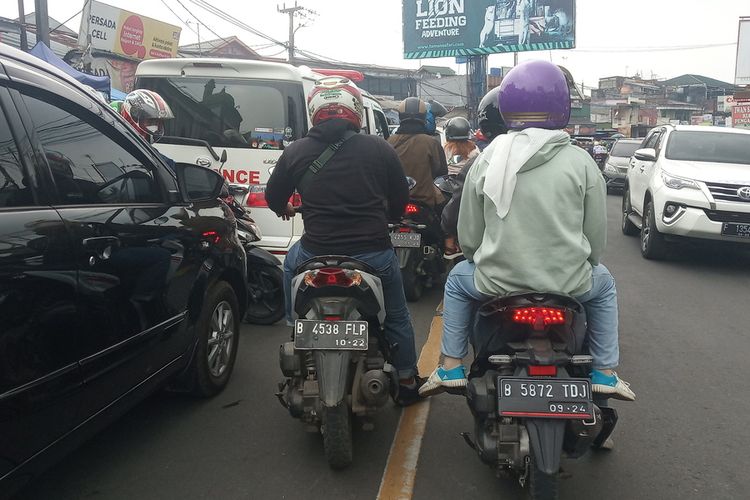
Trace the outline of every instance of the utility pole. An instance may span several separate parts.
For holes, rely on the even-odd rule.
[[[49,20],[47,4],[47,0],[35,0],[36,35],[37,41],[40,41],[50,47],[50,40],[49,35],[50,31],[49,26]]]
[[[289,14],[289,24],[288,47],[288,53],[289,63],[292,64],[294,63],[294,37],[295,33],[294,24],[294,17],[295,13],[304,9],[303,7],[298,6],[296,1],[294,7],[286,8],[285,2],[281,8],[277,7],[278,12],[284,14]]]
[[[23,0],[18,0],[18,6],[20,29],[20,49],[25,52],[29,51],[28,50],[28,45],[27,34],[25,24],[25,17],[24,4]]]

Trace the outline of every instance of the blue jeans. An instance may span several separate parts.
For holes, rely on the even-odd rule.
[[[392,249],[382,251],[353,255],[352,257],[369,265],[375,269],[382,282],[386,315],[384,326],[386,338],[390,344],[398,343],[398,347],[392,354],[392,364],[398,370],[399,378],[408,379],[416,374],[416,353],[413,328],[403,289],[402,279],[397,257]],[[284,286],[287,322],[291,322],[293,318],[291,307],[291,283],[297,267],[306,260],[313,258],[315,254],[307,251],[298,240],[290,249],[284,262]]]
[[[592,289],[576,298],[584,306],[587,316],[587,335],[590,353],[593,358],[593,369],[612,369],[618,366],[619,360],[618,318],[617,294],[614,279],[608,269],[602,265],[598,265],[593,268]],[[444,355],[453,358],[462,359],[468,354],[469,334],[477,303],[493,298],[477,290],[474,283],[474,274],[475,266],[473,262],[462,261],[453,268],[446,281],[444,297],[443,322],[443,330],[441,350]]]

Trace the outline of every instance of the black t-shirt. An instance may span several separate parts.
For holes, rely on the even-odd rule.
[[[391,247],[387,226],[388,220],[397,220],[402,215],[409,198],[408,186],[402,166],[394,149],[384,140],[377,136],[358,134],[346,141],[336,153],[308,183],[303,194],[305,232],[301,242],[308,251],[318,254],[336,254],[351,255],[384,250]],[[268,182],[265,195],[269,208],[277,213],[282,212],[296,187],[294,180],[302,178],[304,172],[330,144],[338,141],[351,126],[346,120],[335,119],[326,121],[311,129],[305,138],[297,140],[284,150]]]

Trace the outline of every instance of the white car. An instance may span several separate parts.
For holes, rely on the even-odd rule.
[[[642,148],[636,151],[630,161],[623,195],[622,212],[622,232],[627,235],[640,234],[642,255],[649,259],[664,258],[670,240],[686,237],[729,242],[750,243],[750,131],[723,127],[670,125],[654,128],[644,140]]]

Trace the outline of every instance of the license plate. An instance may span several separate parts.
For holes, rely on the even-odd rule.
[[[744,238],[750,238],[750,224],[746,223],[723,223],[721,234],[723,235]]]
[[[294,327],[294,344],[296,349],[307,350],[316,350],[320,349],[331,350],[368,350],[368,323],[364,321],[341,321],[295,320]]]
[[[395,247],[413,247],[417,248],[421,246],[421,234],[413,232],[406,233],[396,232],[391,232],[390,234],[392,246]]]
[[[515,417],[576,419],[593,419],[593,407],[590,381],[586,379],[541,379],[507,378],[498,377],[497,385],[498,391],[498,409],[500,416]]]

